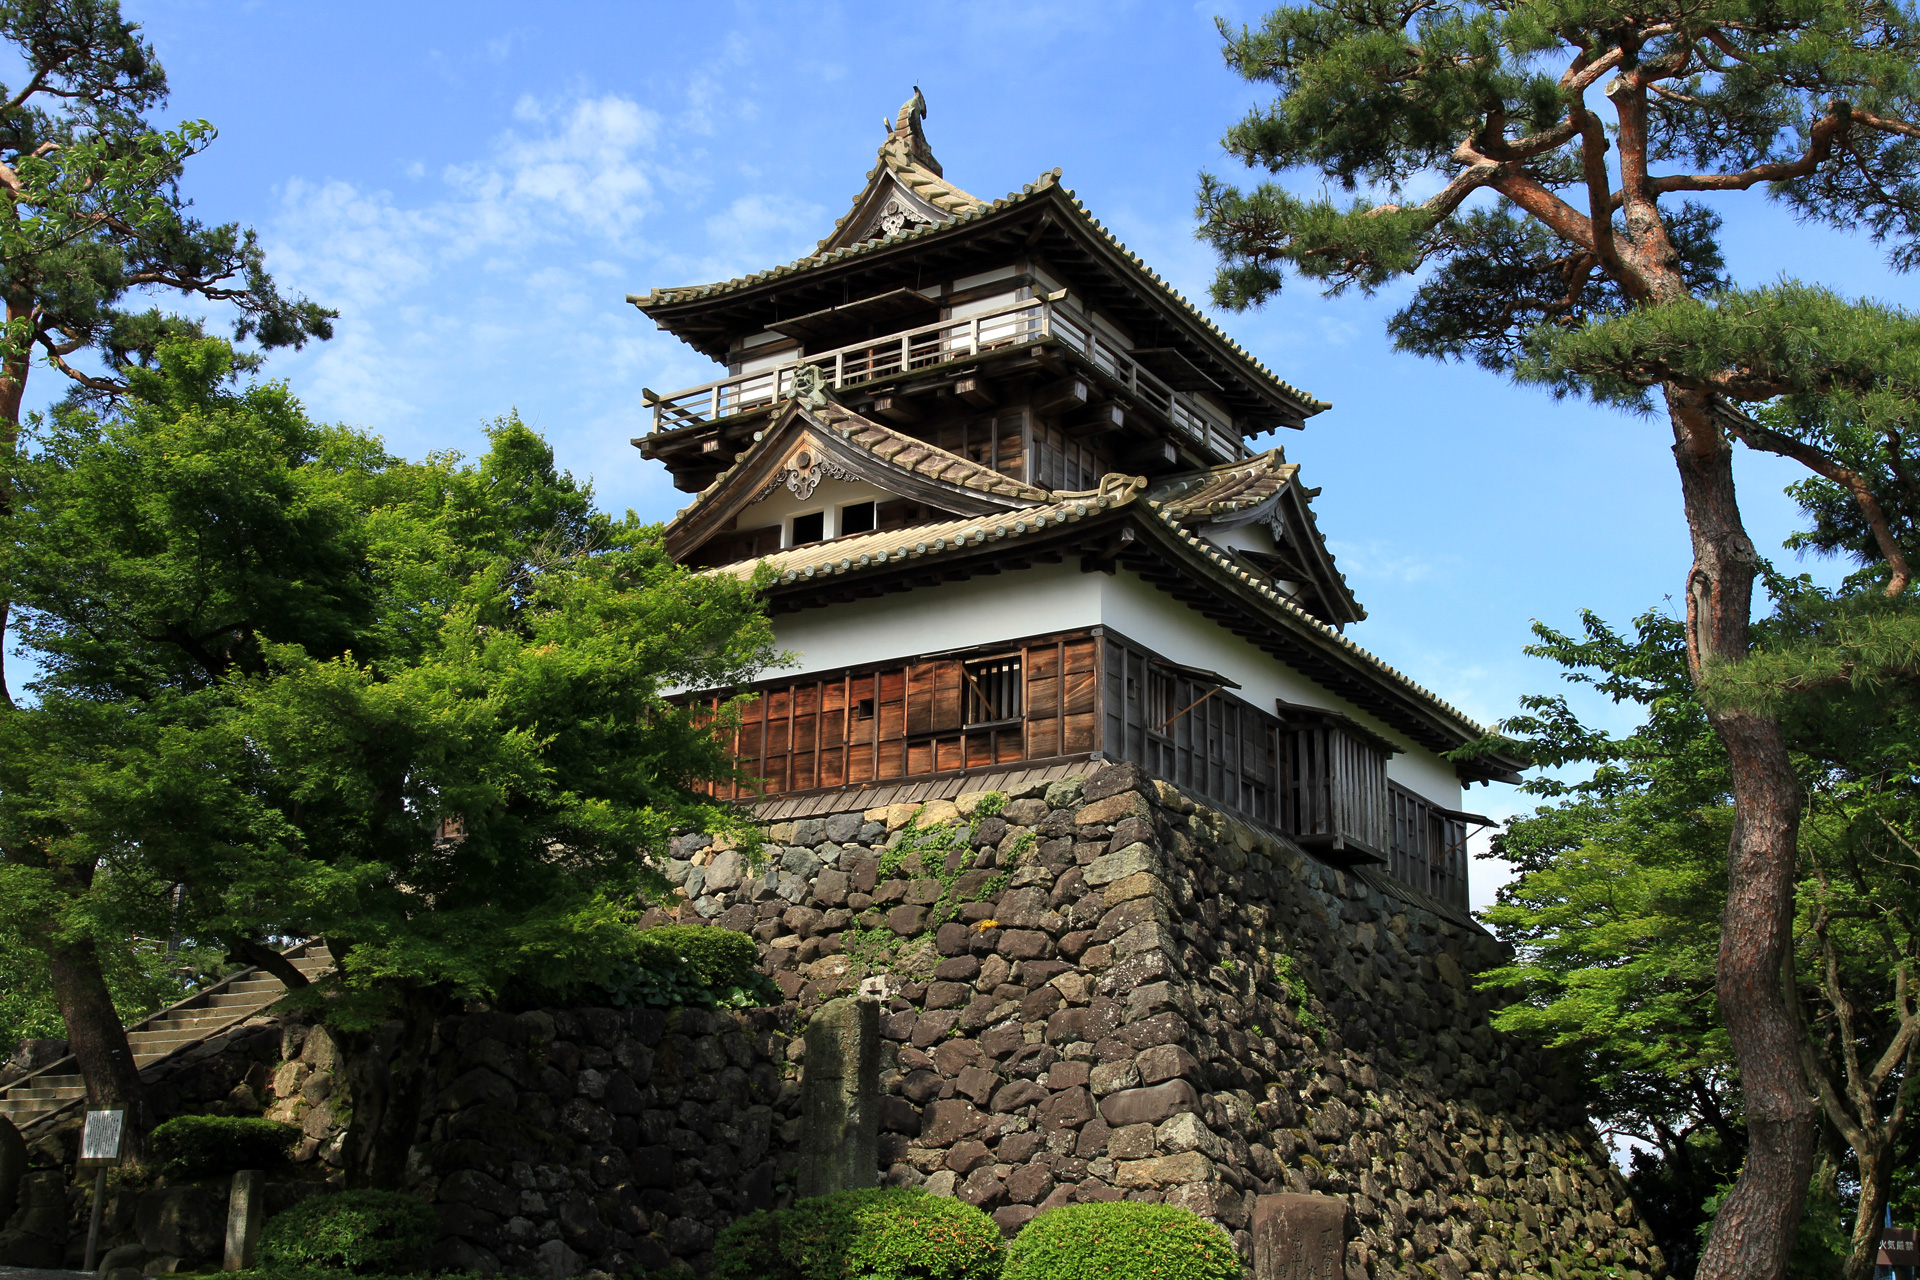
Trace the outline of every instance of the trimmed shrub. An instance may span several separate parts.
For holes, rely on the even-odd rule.
[[[423,1272],[438,1232],[437,1214],[422,1200],[396,1192],[360,1189],[312,1196],[268,1220],[262,1231],[259,1248],[263,1270],[306,1269],[344,1270],[358,1274]]]
[[[778,1003],[781,993],[756,969],[757,949],[751,936],[712,926],[664,925],[638,931],[634,936],[632,958],[616,964],[604,987],[611,1003],[619,1007],[642,1006],[670,1008],[688,1005],[743,1008]]]
[[[717,1280],[967,1280],[992,1280],[1000,1275],[1005,1249],[998,1226],[981,1210],[949,1198],[933,1196],[919,1189],[893,1188],[849,1191],[802,1201],[785,1210],[750,1213],[719,1232],[714,1252]]]
[[[181,1116],[164,1122],[151,1131],[150,1142],[154,1154],[162,1161],[161,1172],[172,1179],[193,1178],[229,1174],[242,1169],[270,1168],[284,1162],[303,1135],[299,1127],[255,1117]]]
[[[1050,1210],[1029,1221],[1010,1245],[1002,1280],[1112,1280],[1121,1276],[1157,1280],[1240,1280],[1243,1265],[1228,1235],[1220,1228],[1185,1209],[1159,1204],[1119,1201],[1081,1203]]]

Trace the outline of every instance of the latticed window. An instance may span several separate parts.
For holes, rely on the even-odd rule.
[[[1020,655],[1014,654],[967,662],[963,668],[967,685],[964,723],[971,725],[1016,719],[1022,715],[1022,664]]]

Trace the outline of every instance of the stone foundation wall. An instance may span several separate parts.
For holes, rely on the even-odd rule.
[[[1254,1199],[1277,1192],[1320,1193],[1348,1206],[1344,1268],[1348,1280],[1604,1274],[1636,1280],[1664,1269],[1601,1145],[1547,1055],[1493,1031],[1472,975],[1503,958],[1492,937],[1442,906],[1382,878],[1326,866],[1121,765],[1092,765],[1087,775],[1017,791],[776,824],[759,865],[698,835],[677,840],[669,874],[681,888],[670,916],[751,933],[787,1004],[753,1013],[593,1009],[469,1013],[439,1026],[434,1051],[439,1088],[410,1172],[412,1188],[440,1208],[443,1266],[546,1276],[707,1266],[715,1231],[744,1211],[791,1202],[801,1178],[805,1025],[825,1001],[859,993],[879,1002],[878,1180],[954,1195],[989,1210],[1009,1233],[1049,1206],[1119,1197],[1181,1204],[1224,1225],[1251,1259]],[[292,1019],[267,1019],[184,1056],[158,1092],[168,1110],[260,1113],[301,1125],[307,1137],[269,1208],[334,1180],[347,1109],[327,1032]],[[224,1194],[212,1188],[123,1189],[109,1203],[108,1234],[135,1266],[201,1249]],[[14,1228],[66,1220],[68,1262],[83,1242],[85,1197],[69,1184],[72,1129],[39,1140]]]
[[[954,1195],[987,1209],[1010,1232],[1051,1205],[1119,1197],[1181,1204],[1223,1224],[1250,1257],[1253,1197],[1287,1190],[1337,1196],[1350,1206],[1347,1277],[1500,1277],[1593,1272],[1640,1278],[1664,1269],[1599,1141],[1549,1056],[1493,1031],[1472,975],[1502,960],[1500,944],[1468,920],[1386,879],[1327,866],[1122,765],[1092,766],[1093,772],[999,799],[980,796],[774,825],[760,875],[738,853],[690,836],[675,849],[681,916],[754,933],[767,968],[803,1020],[824,1001],[865,988],[884,997],[880,1160],[886,1181]],[[791,1042],[785,1081],[797,1082],[799,1041]]]

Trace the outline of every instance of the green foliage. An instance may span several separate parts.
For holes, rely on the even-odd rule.
[[[255,1117],[203,1116],[178,1116],[157,1126],[148,1137],[153,1154],[162,1161],[161,1172],[169,1178],[182,1179],[227,1174],[244,1169],[270,1168],[284,1162],[303,1135],[299,1127]]]
[[[1186,1210],[1166,1205],[1118,1201],[1074,1204],[1047,1211],[1028,1223],[1010,1246],[1002,1280],[1099,1280],[1119,1276],[1174,1280],[1240,1280],[1242,1263],[1224,1230]]]
[[[267,271],[256,234],[235,224],[208,227],[192,216],[179,184],[186,162],[210,145],[217,131],[204,119],[169,130],[154,127],[148,117],[167,101],[166,75],[136,24],[123,18],[116,0],[70,0],[59,4],[9,2],[0,6],[0,32],[20,82],[0,89],[0,162],[6,167],[11,216],[0,221],[0,282],[10,303],[0,346],[9,366],[0,383],[0,515],[6,507],[5,465],[13,456],[21,390],[36,352],[70,378],[76,396],[98,399],[124,391],[123,367],[153,360],[164,341],[200,335],[200,320],[139,307],[159,289],[226,305],[235,314],[234,336],[270,348],[331,336],[332,313],[302,299],[284,299]],[[68,360],[78,352],[96,353],[107,367],[87,373]]]
[[[137,937],[131,939],[103,931],[93,935],[102,971],[119,1020],[129,1025],[219,979],[233,969],[219,948],[180,946],[169,954],[164,943]],[[28,934],[37,904],[9,892],[14,878],[0,862],[0,1059],[7,1057],[23,1037],[65,1039],[68,1033],[54,999],[46,954]]]
[[[906,938],[883,926],[853,928],[843,934],[843,953],[872,973],[892,969],[909,942],[933,933],[954,918],[967,901],[992,901],[999,895],[1037,838],[1031,831],[1017,841],[1004,858],[1007,865],[963,896],[959,882],[972,868],[972,849],[961,836],[961,824],[950,821],[922,828],[917,815],[897,831],[877,861],[877,877],[882,881],[902,876],[936,879],[942,888],[939,897],[928,907],[920,930]],[[1005,794],[996,792],[983,796],[971,819],[975,824],[999,812],[1006,802]]]
[[[259,1247],[263,1268],[271,1273],[286,1268],[339,1269],[358,1275],[423,1272],[438,1232],[438,1219],[431,1207],[416,1198],[390,1191],[351,1190],[311,1196],[268,1220],[261,1234]]]
[[[1287,1004],[1297,1025],[1316,1039],[1324,1034],[1325,1026],[1312,1009],[1309,1000],[1312,992],[1299,973],[1296,959],[1290,951],[1282,949],[1274,954],[1271,964],[1274,977],[1282,986]]]
[[[844,1280],[847,1276],[874,1280],[991,1280],[1000,1275],[1005,1251],[998,1226],[982,1211],[959,1201],[913,1189],[896,1188],[848,1191],[801,1201],[786,1210],[754,1212],[722,1229],[715,1243],[716,1280]]]
[[[1726,854],[1733,817],[1727,759],[1688,675],[1680,623],[1652,612],[1625,636],[1588,614],[1578,637],[1539,627],[1532,653],[1561,663],[1570,679],[1644,711],[1642,723],[1624,736],[1598,732],[1580,723],[1561,697],[1533,697],[1504,729],[1524,739],[1506,746],[1552,767],[1586,766],[1586,776],[1536,776],[1527,789],[1552,801],[1497,835],[1494,850],[1522,870],[1482,916],[1515,950],[1514,962],[1482,979],[1512,1002],[1496,1014],[1495,1024],[1561,1045],[1585,1063],[1590,1109],[1600,1123],[1658,1149],[1661,1160],[1636,1159],[1631,1182],[1677,1272],[1687,1274],[1707,1200],[1738,1171],[1746,1144],[1730,1049],[1716,1011],[1714,963],[1726,894]],[[1903,618],[1906,603],[1829,598],[1802,582],[1774,581],[1778,609],[1759,626],[1756,656],[1714,671],[1703,693],[1769,687],[1769,705],[1784,718],[1804,794],[1794,940],[1807,1063],[1836,1127],[1854,1149],[1837,1158],[1839,1207],[1810,1213],[1875,1212],[1857,1197],[1860,1161],[1912,1076],[1912,1052],[1883,1056],[1901,1037],[1900,983],[1920,957],[1920,783],[1911,762],[1920,757],[1920,685],[1894,678],[1819,681],[1803,686],[1774,678],[1796,652],[1816,671],[1822,652],[1865,652],[1866,644],[1841,643],[1869,621]],[[1892,1149],[1875,1156],[1895,1169],[1894,1196],[1907,1193],[1896,1124]]]
[[[747,935],[709,926],[667,925],[639,931],[633,941],[634,957],[615,964],[612,975],[602,985],[615,1007],[643,1006],[667,1008],[685,1006],[744,1008],[778,1003],[781,997],[777,987],[756,969],[756,943]]]
[[[1351,0],[1276,7],[1254,28],[1222,29],[1228,66],[1276,94],[1226,133],[1225,150],[1252,168],[1306,181],[1264,181],[1248,191],[1203,174],[1199,195],[1200,235],[1219,252],[1214,301],[1242,309],[1277,295],[1290,271],[1334,294],[1414,276],[1412,298],[1387,324],[1398,348],[1444,359],[1468,359],[1518,380],[1645,410],[1657,385],[1685,394],[1668,405],[1758,406],[1679,422],[1684,434],[1731,438],[1803,463],[1816,473],[1794,491],[1817,524],[1801,544],[1854,554],[1884,579],[1884,554],[1862,495],[1879,504],[1897,539],[1920,550],[1915,323],[1905,312],[1792,281],[1741,290],[1727,274],[1719,243],[1724,209],[1696,203],[1697,193],[1764,190],[1809,221],[1872,232],[1900,270],[1920,264],[1920,25],[1914,5],[1832,0],[1755,10],[1743,2],[1626,7],[1562,2],[1513,6],[1462,0],[1395,8]],[[1324,193],[1334,184],[1358,196],[1338,205]]]

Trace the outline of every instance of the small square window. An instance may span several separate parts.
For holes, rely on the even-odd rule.
[[[1014,719],[1022,716],[1022,664],[1019,654],[966,663],[963,668],[966,690],[966,724],[981,724]]]
[[[857,700],[854,710],[854,718],[859,721],[869,721],[873,719],[875,711],[875,700],[871,698]]]
[[[824,511],[793,516],[791,546],[797,546],[822,541],[824,537]]]
[[[876,523],[876,504],[870,501],[845,506],[840,509],[839,534],[846,535],[873,531]]]

